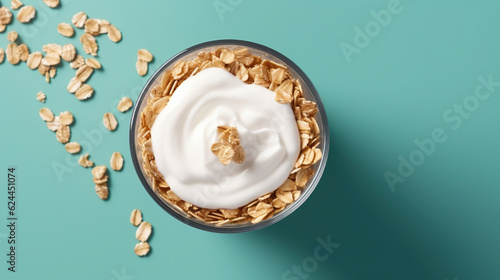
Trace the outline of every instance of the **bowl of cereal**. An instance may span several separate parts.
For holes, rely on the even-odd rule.
[[[299,67],[283,55],[267,47],[251,42],[236,40],[218,40],[202,43],[185,49],[167,61],[153,74],[144,87],[134,107],[130,129],[130,148],[135,169],[144,187],[156,203],[175,218],[193,227],[213,232],[229,233],[246,232],[266,227],[279,221],[289,215],[305,202],[318,184],[326,164],[329,147],[329,132],[325,109],[313,84]]]

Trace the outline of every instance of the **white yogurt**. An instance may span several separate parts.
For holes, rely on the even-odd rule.
[[[289,104],[280,104],[274,100],[275,93],[261,86],[245,84],[238,78],[223,69],[215,68],[208,68],[185,80],[177,89],[167,105],[157,117],[151,131],[152,145],[157,167],[175,194],[182,199],[200,207],[212,209],[235,209],[245,205],[260,196],[275,190],[285,181],[293,169],[300,150],[300,137],[293,112]],[[242,164],[231,163],[224,167],[210,149],[211,145],[218,140],[217,125],[236,126],[247,157]]]

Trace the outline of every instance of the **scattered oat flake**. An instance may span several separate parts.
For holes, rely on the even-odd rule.
[[[19,45],[16,50],[20,60],[24,62],[26,62],[30,55],[28,46],[25,44],[23,43]]]
[[[141,242],[137,244],[136,245],[134,249],[135,254],[139,256],[143,256],[147,255],[150,250],[150,245],[147,243],[149,242]]]
[[[123,165],[123,159],[122,155],[118,152],[114,152],[110,160],[110,165],[113,170],[118,171],[122,169]]]
[[[118,124],[116,119],[112,113],[108,112],[104,114],[103,119],[103,124],[108,130],[113,131],[115,130]]]
[[[60,23],[57,27],[57,31],[63,36],[68,37],[72,37],[74,34],[74,30],[72,26],[70,24],[66,23]]]
[[[13,42],[15,42],[16,41],[18,37],[18,33],[15,31],[10,31],[7,35],[7,37],[8,41]]]
[[[148,50],[144,49],[139,49],[138,54],[137,52],[138,58],[138,59],[142,60],[146,62],[151,62],[153,60],[153,56]]]
[[[73,61],[70,63],[70,67],[74,69],[77,69],[84,65],[85,65],[85,60],[81,55],[77,54]]]
[[[81,166],[86,168],[88,167],[92,167],[94,165],[93,161],[91,161],[87,158],[89,158],[89,154],[87,152],[85,155],[81,155],[78,162]]]
[[[7,61],[12,64],[15,65],[19,63],[20,59],[19,52],[18,54],[17,49],[18,45],[15,43],[9,43],[6,50]]]
[[[71,62],[75,59],[76,55],[76,50],[73,44],[67,44],[62,47],[62,52],[61,57],[67,62]]]
[[[31,21],[35,16],[36,12],[36,10],[33,6],[27,5],[28,6],[23,6],[19,11],[17,15],[17,18],[19,22],[23,23],[27,23]]]
[[[106,174],[100,179],[98,179],[94,177],[93,180],[94,183],[97,184],[107,184],[109,176]]]
[[[56,116],[53,121],[48,121],[46,124],[48,128],[52,131],[56,131],[61,127],[60,118],[59,116]]]
[[[23,5],[21,1],[19,0],[11,0],[11,7],[13,10],[17,10],[18,9]]]
[[[94,90],[91,86],[87,84],[83,84],[75,93],[76,98],[79,100],[85,100],[89,98],[93,95]]]
[[[64,144],[68,142],[71,134],[69,126],[63,125],[62,124],[56,132],[56,137],[59,142]]]
[[[48,53],[42,60],[42,64],[46,66],[50,66],[57,65],[60,63],[60,58],[59,54],[55,53]]]
[[[106,166],[102,165],[98,166],[97,166],[92,169],[92,175],[97,179],[102,179],[105,175],[107,170]]]
[[[77,142],[70,142],[65,145],[65,148],[69,153],[74,154],[79,153],[81,149],[81,147],[79,143]]]
[[[138,209],[134,209],[131,214],[130,219],[131,224],[135,226],[139,226],[141,224],[142,220],[142,214],[140,210]]]
[[[104,34],[108,32],[108,28],[110,24],[109,21],[102,19],[96,19],[98,22],[100,27],[99,32],[100,34]]]
[[[150,223],[145,221],[139,225],[139,226],[136,231],[136,237],[139,241],[146,242],[148,239],[152,231],[152,227]]]
[[[61,124],[64,125],[68,125],[68,126],[72,124],[74,119],[72,114],[68,111],[64,111],[59,114]]]
[[[50,109],[46,108],[41,108],[39,112],[39,114],[42,119],[43,120],[47,122],[52,122],[54,119],[54,115],[52,111]]]
[[[94,70],[93,68],[87,65],[84,65],[78,69],[75,75],[75,77],[79,79],[82,83],[88,80],[88,79],[92,74]]]
[[[43,1],[48,7],[52,8],[56,8],[59,4],[59,0],[43,0]]]
[[[102,183],[104,184],[95,184],[95,191],[98,196],[100,199],[105,200],[107,199],[109,195],[109,191],[108,187],[106,183]]]
[[[148,63],[146,61],[139,59],[138,59],[136,63],[136,65],[137,73],[141,76],[145,76],[147,74],[148,70]]]
[[[100,34],[100,28],[98,20],[94,19],[89,19],[84,23],[85,32],[91,34],[92,36],[96,36]]]
[[[122,39],[122,35],[119,29],[112,25],[109,25],[107,28],[108,32],[109,33],[107,33],[110,40],[116,43],[117,42],[118,42]]]
[[[82,84],[82,83],[77,77],[73,77],[70,81],[67,87],[67,90],[71,93],[75,93],[77,90],[81,88]]]
[[[41,91],[37,93],[36,98],[39,101],[43,103],[44,103],[46,99],[46,95]]]
[[[11,23],[12,18],[12,14],[10,10],[6,7],[0,7],[0,26],[3,26],[3,30],[1,31],[2,33],[5,29],[5,26]]]
[[[87,19],[87,15],[83,12],[79,12],[72,17],[72,22],[75,27],[79,28],[83,28],[85,23]]]
[[[93,68],[94,69],[101,69],[102,66],[101,65],[99,61],[93,58],[88,58],[85,60],[85,64]]]
[[[45,53],[49,54],[50,53],[55,53],[59,55],[62,55],[62,46],[54,43],[50,43],[43,46],[42,49]]]
[[[131,108],[133,104],[132,100],[128,97],[122,97],[119,102],[117,106],[118,111],[123,112],[125,112]]]
[[[97,56],[98,46],[96,42],[96,40],[92,35],[88,33],[84,33],[80,38],[80,42],[82,43],[84,51],[88,54],[90,54],[94,56]]]
[[[0,64],[4,61],[5,53],[4,49],[2,48],[0,48]]]

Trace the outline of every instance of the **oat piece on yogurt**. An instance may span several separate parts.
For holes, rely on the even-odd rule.
[[[218,126],[217,128],[220,133],[219,141],[215,143],[211,146],[211,150],[214,155],[218,157],[219,161],[224,165],[228,165],[232,161],[238,164],[242,164],[245,159],[245,154],[244,149],[240,145],[240,141],[238,132],[236,127],[222,126]]]

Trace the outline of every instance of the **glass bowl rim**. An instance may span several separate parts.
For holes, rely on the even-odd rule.
[[[237,233],[253,231],[267,227],[287,217],[303,204],[314,190],[318,184],[325,168],[328,156],[330,141],[330,136],[328,122],[325,109],[321,99],[317,91],[312,82],[299,66],[282,54],[268,47],[252,42],[242,40],[230,39],[215,40],[208,41],[191,46],[177,53],[161,65],[151,76],[142,88],[141,92],[134,105],[129,128],[129,145],[133,164],[136,172],[143,186],[156,203],[168,213],[178,220],[186,224],[195,228],[211,232],[220,233]],[[181,215],[167,205],[156,193],[150,185],[148,180],[141,170],[141,164],[137,156],[136,146],[136,135],[135,133],[137,121],[140,121],[140,106],[144,101],[148,94],[151,87],[160,76],[167,68],[175,63],[180,58],[187,54],[207,48],[218,46],[237,46],[248,47],[271,55],[282,61],[297,74],[302,79],[313,96],[318,107],[318,112],[321,116],[322,124],[321,128],[323,136],[322,142],[324,147],[322,151],[323,155],[309,185],[303,192],[297,201],[295,201],[275,216],[255,224],[251,224],[239,227],[222,227],[212,226],[205,223],[199,222]]]

